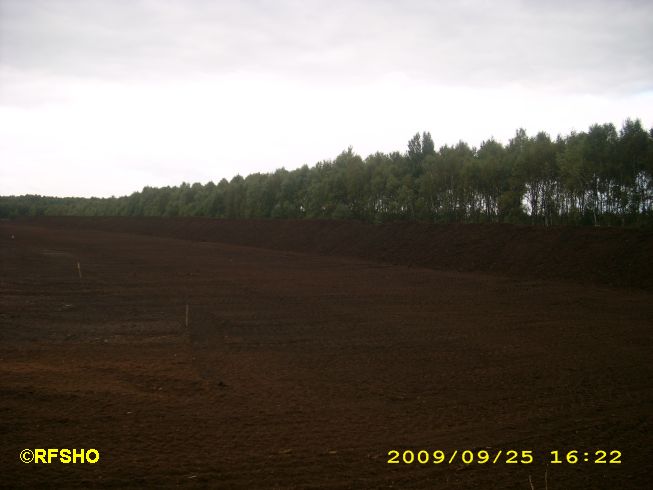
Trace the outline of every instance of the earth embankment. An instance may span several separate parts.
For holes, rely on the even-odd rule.
[[[337,256],[348,256],[397,264],[444,270],[488,273],[538,279],[560,279],[622,287],[653,289],[653,232],[633,229],[576,227],[542,227],[499,224],[435,224],[408,222],[395,222],[378,225],[349,221],[323,220],[226,220],[203,218],[104,217],[39,217],[20,220],[23,224],[81,230],[91,230],[133,233],[172,238],[217,242],[238,245]]]

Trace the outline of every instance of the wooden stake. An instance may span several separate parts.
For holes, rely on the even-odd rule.
[[[77,267],[80,281],[82,278],[82,276],[81,265],[79,261],[77,263]]]

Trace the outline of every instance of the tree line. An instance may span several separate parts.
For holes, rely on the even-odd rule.
[[[490,138],[475,149],[463,142],[437,149],[429,132],[415,134],[409,141],[405,152],[375,153],[364,159],[349,148],[334,159],[290,171],[282,168],[272,173],[256,173],[214,183],[183,183],[179,186],[157,188],[147,187],[128,196],[105,198],[62,198],[33,195],[0,197],[0,217],[52,215],[104,216],[201,216],[223,218],[275,218],[354,219],[372,222],[396,220],[417,220],[448,223],[508,222],[549,225],[570,224],[635,226],[653,225],[653,129],[645,130],[639,120],[627,119],[619,131],[613,124],[594,124],[586,131],[552,138],[545,132],[530,136],[520,128],[506,146]]]

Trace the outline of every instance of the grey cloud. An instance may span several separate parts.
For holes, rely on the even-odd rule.
[[[0,1],[0,68],[44,75],[114,78],[128,80],[136,78],[191,77],[204,73],[211,75],[242,71],[277,74],[335,83],[369,79],[397,72],[429,82],[452,85],[493,87],[515,83],[537,88],[588,93],[646,91],[653,87],[653,35],[653,3],[641,1],[549,2],[521,1],[497,2],[471,1],[335,1],[331,2],[285,1],[217,2],[201,1]]]

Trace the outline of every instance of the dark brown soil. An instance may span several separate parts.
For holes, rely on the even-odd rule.
[[[611,228],[522,226],[502,224],[463,224],[439,225],[405,222],[374,225],[350,221],[324,220],[221,220],[202,218],[112,218],[42,217],[22,222],[75,230],[95,229],[201,241],[208,241],[334,256],[347,256],[402,265],[426,267],[441,270],[470,271],[539,279],[566,279],[579,283],[597,283],[614,286],[653,289],[653,230],[642,230]]]
[[[346,222],[311,222],[53,218],[0,224],[0,487],[109,487],[122,488],[187,486],[234,489],[273,488],[343,488],[516,489],[545,488],[545,471],[549,490],[651,487],[652,325],[651,234],[637,231],[493,226],[366,225]],[[482,450],[533,450],[533,464],[387,464],[388,450]],[[21,464],[18,453],[25,448],[97,448],[102,456],[97,464]],[[621,451],[623,464],[550,464],[550,450],[592,452],[600,449]],[[190,311],[190,324],[185,326],[186,303]]]

